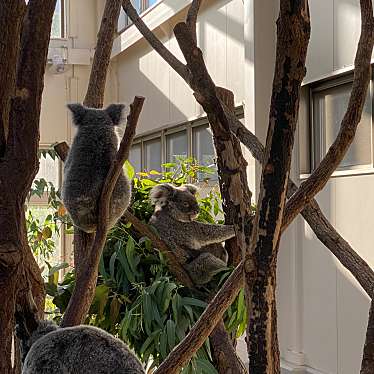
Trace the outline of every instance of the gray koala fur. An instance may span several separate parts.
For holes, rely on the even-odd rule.
[[[145,372],[139,361],[123,342],[97,327],[83,325],[72,327],[60,328],[52,322],[48,321],[40,321],[37,328],[28,339],[21,339],[23,349],[29,349],[23,363],[22,374],[126,374],[144,374]]]
[[[155,211],[149,222],[156,227],[161,237],[171,248],[180,247],[186,251],[189,257],[187,261],[183,265],[190,275],[195,284],[200,285],[208,283],[216,273],[227,265],[227,253],[221,243],[226,240],[235,236],[234,226],[228,225],[205,224],[200,222],[194,221],[198,215],[199,211],[199,207],[195,195],[198,189],[193,185],[187,184],[180,187],[175,187],[170,184],[165,183],[156,186],[152,189],[150,194],[151,200],[155,206]]]
[[[113,128],[120,124],[124,104],[112,104],[104,110],[84,107],[80,104],[69,104],[68,107],[72,112],[74,124],[77,128],[77,132],[66,160],[64,170],[64,177],[62,189],[62,200],[75,225],[86,232],[96,232],[97,221],[98,203],[107,174],[115,158],[118,146],[118,139]],[[129,205],[131,194],[130,182],[122,171],[115,186],[110,203],[109,222],[109,227],[113,227]]]

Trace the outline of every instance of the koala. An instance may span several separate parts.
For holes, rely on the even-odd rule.
[[[124,343],[103,330],[92,326],[81,325],[73,327],[61,328],[50,321],[39,321],[33,333],[27,334],[27,328],[20,323],[20,318],[16,316],[17,324],[16,333],[21,342],[22,364],[22,374],[88,374],[144,374],[145,372],[140,362]]]
[[[165,183],[156,186],[151,190],[150,197],[152,202],[155,206],[154,212],[150,220],[151,224],[156,227],[162,239],[173,249],[180,247],[186,252],[188,258],[182,259],[183,266],[187,271],[196,285],[202,285],[208,283],[216,273],[227,265],[227,253],[221,243],[226,240],[235,236],[234,226],[226,225],[207,224],[194,221],[197,217],[199,212],[199,207],[195,195],[198,189],[193,185],[187,184],[180,187],[175,187],[170,184]]]
[[[118,126],[121,120],[124,104],[112,104],[104,110],[84,107],[80,104],[69,104],[68,107],[72,113],[74,123],[77,128],[77,132],[66,160],[64,170],[64,178],[62,188],[62,200],[75,226],[88,233],[96,231],[98,219],[98,203],[107,174],[115,158],[118,146],[118,138],[114,130],[114,126]],[[111,197],[108,223],[110,228],[114,226],[130,204],[131,191],[130,182],[122,170]]]

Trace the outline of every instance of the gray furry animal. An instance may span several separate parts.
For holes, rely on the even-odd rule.
[[[74,124],[77,128],[77,132],[66,160],[64,170],[64,177],[62,189],[62,200],[73,221],[74,225],[86,232],[96,232],[98,217],[98,203],[107,174],[115,158],[118,146],[118,140],[113,127],[118,126],[121,120],[124,104],[112,104],[104,110],[84,107],[80,104],[69,104],[68,107],[72,112]],[[114,188],[110,203],[110,208],[108,221],[109,227],[113,227],[126,210],[130,202],[131,190],[129,180],[122,171]]]
[[[226,240],[235,236],[234,226],[226,225],[207,224],[195,221],[199,212],[199,207],[195,195],[198,189],[193,185],[187,184],[180,187],[175,187],[170,184],[165,183],[156,186],[151,190],[150,197],[153,204],[155,204],[155,210],[153,215],[150,220],[150,223],[155,226],[163,240],[173,249],[180,247],[187,253],[188,257],[183,266],[190,275],[195,284],[200,285],[208,283],[216,273],[227,265],[227,253],[221,243]]]
[[[108,333],[96,327],[83,325],[72,327],[60,328],[51,321],[39,321],[36,330],[30,334],[23,334],[28,330],[18,325],[17,330],[17,335],[21,341],[21,348],[23,356],[23,361],[22,374],[116,374],[144,374],[145,372],[140,362],[122,341],[114,337]]]

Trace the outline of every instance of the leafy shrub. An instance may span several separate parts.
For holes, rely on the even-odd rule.
[[[109,233],[99,268],[99,274],[94,301],[90,309],[86,323],[100,327],[126,341],[149,367],[157,366],[184,337],[200,316],[207,304],[209,294],[227,278],[231,270],[225,270],[218,274],[208,287],[192,290],[178,283],[169,271],[162,253],[153,248],[151,241],[136,231],[131,224],[122,220]],[[211,172],[208,168],[199,166],[191,158],[175,164],[163,164],[165,171],[161,173],[153,170],[148,173],[139,173],[135,176],[133,167],[127,162],[125,168],[129,177],[133,179],[133,200],[131,206],[132,213],[146,223],[154,212],[149,200],[149,192],[156,184],[168,182],[179,185],[189,182],[197,182],[197,176]],[[54,319],[59,320],[67,307],[74,285],[74,270],[67,273],[60,284],[56,275],[59,268],[51,268],[46,286],[47,292],[53,298],[53,302],[56,307]],[[226,328],[238,337],[244,333],[246,325],[246,313],[243,290],[225,315]],[[200,210],[199,220],[210,223],[221,222],[222,215],[220,197],[215,188],[209,188],[209,193],[199,200]],[[208,339],[188,365],[182,373],[215,373],[209,341]],[[202,181],[206,186],[208,181]]]

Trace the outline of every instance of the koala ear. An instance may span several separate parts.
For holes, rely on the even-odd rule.
[[[86,112],[86,109],[82,104],[76,103],[72,104],[67,104],[68,109],[72,112],[73,117],[73,121],[75,125],[79,125],[81,123]]]
[[[195,185],[189,184],[185,184],[180,187],[181,190],[190,192],[193,196],[194,195],[197,193],[198,189]]]
[[[175,189],[172,185],[167,183],[163,183],[152,188],[150,195],[151,202],[154,204],[160,199],[162,198],[166,198],[171,197],[174,193]]]
[[[108,114],[112,121],[114,126],[118,126],[122,118],[123,109],[125,108],[125,105],[121,104],[110,104],[105,110],[106,113]]]

